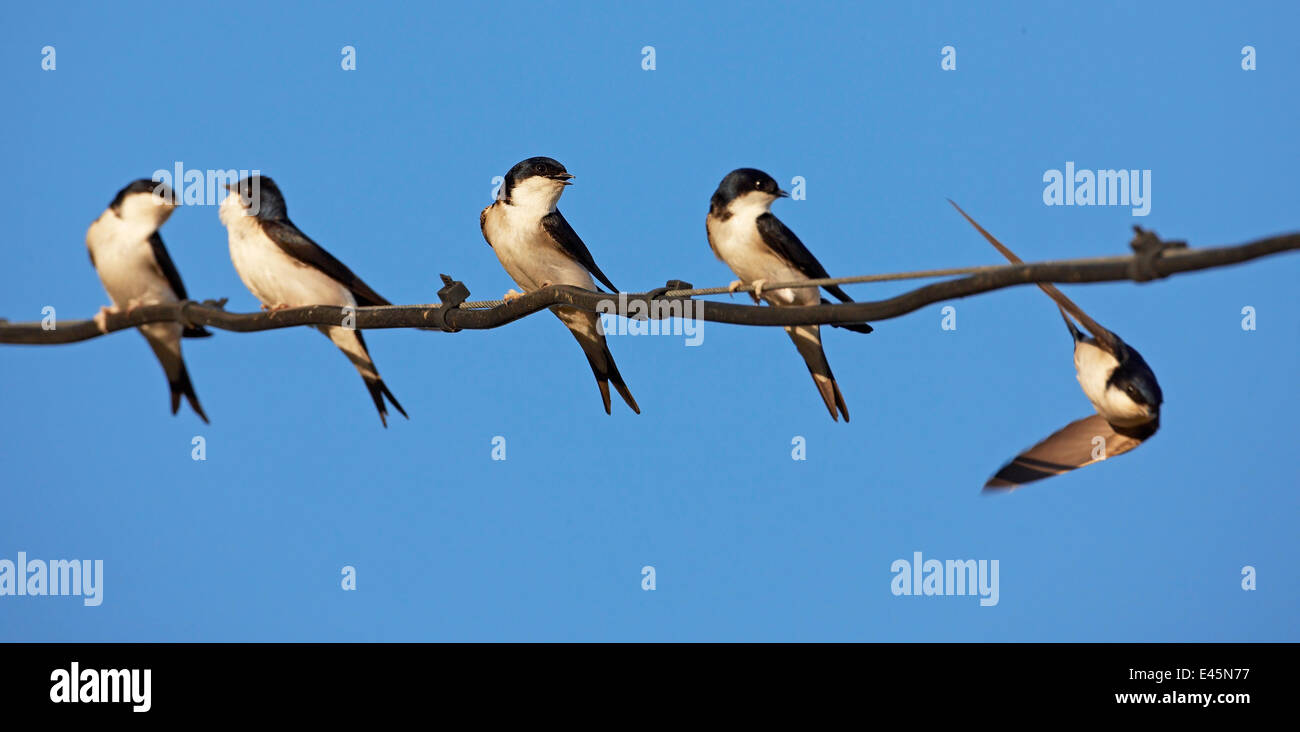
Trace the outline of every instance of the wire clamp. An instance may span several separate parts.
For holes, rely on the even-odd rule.
[[[648,291],[645,296],[648,301],[662,298],[665,293],[670,291],[685,290],[689,290],[693,288],[691,283],[675,279],[666,281],[665,286]]]
[[[1135,253],[1135,258],[1130,267],[1130,277],[1137,282],[1145,282],[1166,277],[1157,271],[1155,261],[1167,251],[1173,249],[1186,249],[1188,245],[1185,241],[1164,241],[1154,231],[1146,230],[1134,224],[1135,235],[1129,244]]]
[[[446,274],[439,274],[444,286],[437,291],[441,306],[432,310],[433,326],[451,334],[461,330],[449,324],[446,317],[449,312],[459,309],[460,305],[467,299],[470,293],[467,287],[462,282],[454,280]]]

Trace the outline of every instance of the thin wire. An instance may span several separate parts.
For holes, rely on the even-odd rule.
[[[1005,265],[991,265],[987,266],[952,268],[912,272],[854,276],[803,280],[796,282],[764,283],[763,287],[765,291],[796,288],[819,287],[844,284],[856,284],[942,277],[967,274],[972,274],[1005,268]],[[714,287],[670,291],[663,294],[667,297],[682,297],[727,294],[732,294],[730,287]],[[736,288],[733,292],[752,292],[755,288],[751,285],[743,285]]]
[[[832,285],[873,283],[976,274],[1003,269],[1008,265],[986,265],[896,273],[890,273],[804,280],[795,282],[764,283],[763,289],[768,292],[779,289],[814,288]],[[734,294],[728,286],[719,287],[672,290],[663,293],[663,297],[686,297]],[[459,306],[463,309],[490,309],[505,304],[505,299],[466,301]],[[1116,257],[1098,257],[1087,259],[1075,260],[1079,263],[1110,261]],[[743,285],[736,288],[733,292],[753,292],[753,285]],[[436,302],[428,307],[441,307]]]
[[[978,274],[1005,269],[1008,265],[1000,264],[927,270],[908,272],[850,276],[833,278],[811,279],[793,282],[764,283],[763,290],[768,292],[779,289],[816,288],[834,285],[874,283]],[[733,291],[729,286],[665,291],[661,296],[673,298],[717,295],[753,292],[753,285],[740,285]],[[465,301],[458,307],[472,310],[491,309],[507,303],[504,299]],[[1129,259],[1125,257],[1108,256],[1071,260],[1071,264],[1105,263]],[[402,309],[410,306],[393,305],[367,308],[371,310]],[[441,303],[427,303],[420,307],[435,308],[441,307]],[[610,293],[615,296],[620,293]]]

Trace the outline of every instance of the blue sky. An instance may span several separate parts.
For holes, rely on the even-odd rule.
[[[104,560],[104,603],[96,608],[66,597],[0,597],[0,640],[1298,640],[1296,378],[1300,360],[1295,288],[1300,258],[1287,256],[1150,283],[1067,286],[1066,294],[1140,350],[1159,376],[1166,398],[1161,432],[1134,453],[1005,496],[983,497],[978,488],[1011,455],[1092,409],[1075,382],[1068,336],[1048,299],[1029,286],[957,301],[957,330],[941,330],[940,304],[879,324],[871,336],[828,329],[823,340],[854,421],[832,423],[790,341],[778,330],[707,324],[703,346],[687,348],[680,337],[611,337],[610,347],[644,414],[604,414],[588,366],[569,334],[545,313],[487,332],[371,331],[366,336],[382,375],[412,417],[382,429],[355,370],[324,337],[305,328],[187,341],[188,369],[213,424],[168,412],[165,379],[141,337],[127,332],[62,347],[0,347],[0,555]],[[836,276],[998,263],[1001,259],[944,201],[950,196],[1027,260],[1123,254],[1134,222],[1203,247],[1296,230],[1297,7],[1249,2],[1175,13],[1153,5],[786,4],[760,3],[549,4],[500,2],[465,9],[338,3],[141,7],[25,3],[12,9],[0,35],[0,79],[9,103],[0,123],[9,169],[0,184],[5,221],[0,317],[36,321],[47,304],[65,319],[88,317],[108,301],[85,254],[84,231],[121,185],[159,169],[257,169],[279,181],[296,224],[394,302],[430,302],[445,271],[488,299],[513,286],[477,229],[495,177],[526,156],[553,155],[578,176],[560,207],[617,286],[638,292],[675,277],[708,287],[733,279],[707,248],[703,219],[715,184],[733,167],[762,167],[784,184],[803,175],[807,200],[777,202],[775,211]],[[161,231],[191,293],[245,312],[257,306],[234,272],[215,205],[181,208]],[[1070,161],[1080,168],[1152,170],[1151,215],[1136,219],[1126,207],[1045,207],[1042,174]],[[982,608],[975,597],[894,597],[890,564],[920,551],[926,558],[999,560],[999,604]],[[852,286],[856,299],[886,298],[911,284]],[[340,589],[343,566],[356,567],[357,590]],[[955,47],[957,70],[940,70],[942,47]],[[357,69],[340,69],[342,47],[356,48]],[[1255,46],[1257,69],[1242,70],[1242,46]],[[1256,568],[1258,590],[1241,589],[1245,565]],[[191,460],[193,437],[206,438],[206,461]],[[506,461],[491,460],[493,437],[506,438]],[[807,461],[791,459],[793,437],[806,439]],[[1241,329],[1244,306],[1256,308],[1257,330]],[[656,568],[656,590],[641,589],[644,565]],[[56,70],[40,69],[45,45],[55,47]],[[655,47],[655,70],[642,69],[642,47]]]

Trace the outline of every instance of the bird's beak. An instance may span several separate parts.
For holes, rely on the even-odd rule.
[[[567,173],[562,173],[553,177],[562,182],[563,185],[572,185],[571,181],[576,177],[571,174]]]
[[[778,197],[783,198],[790,197],[790,193],[784,190],[778,189],[777,194]]]

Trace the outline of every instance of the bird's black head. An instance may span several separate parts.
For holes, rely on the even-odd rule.
[[[1107,386],[1121,391],[1136,404],[1145,408],[1147,420],[1158,420],[1163,400],[1163,394],[1154,372],[1138,351],[1115,336],[1118,353],[1114,354],[1119,362],[1108,380]]]
[[[179,205],[179,200],[172,189],[164,183],[145,178],[133,181],[119,191],[109,204],[109,208],[120,215],[122,204],[128,196],[139,193],[155,193],[158,197],[157,203],[163,204]]]
[[[517,187],[534,178],[544,179],[551,182],[549,186],[561,186],[570,185],[569,181],[574,178],[560,162],[548,157],[532,157],[519,162],[510,169],[505,177],[501,196],[504,201],[511,202],[511,196]]]
[[[261,220],[278,220],[287,219],[287,206],[278,186],[269,176],[251,175],[234,184],[226,185],[227,190],[238,195],[240,205],[251,215]]]
[[[769,203],[776,198],[789,196],[787,192],[781,190],[776,180],[761,170],[750,168],[741,168],[732,171],[721,181],[711,200],[711,213],[719,214],[733,201],[749,194],[757,194],[763,198],[765,203]]]

